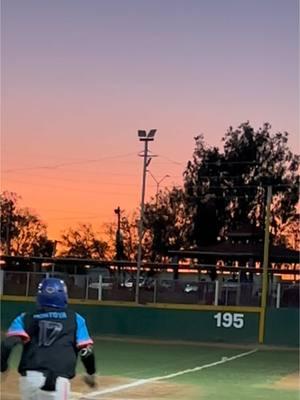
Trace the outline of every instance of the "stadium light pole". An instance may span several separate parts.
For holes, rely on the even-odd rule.
[[[150,170],[147,170],[153,179],[156,183],[156,206],[158,202],[158,198],[159,188],[160,184],[167,178],[168,178],[171,176],[168,174],[167,173],[164,177],[159,180],[157,180],[153,174],[152,174]]]
[[[264,243],[263,266],[262,287],[261,304],[261,308],[259,326],[259,343],[263,345],[264,339],[265,327],[266,309],[267,305],[268,285],[268,277],[269,257],[270,235],[270,219],[271,213],[272,191],[272,186],[267,186],[266,207],[265,216],[264,239]]]
[[[137,268],[136,279],[135,302],[139,304],[139,286],[141,265],[142,251],[143,228],[144,210],[145,195],[146,183],[146,176],[147,168],[152,158],[148,158],[149,142],[153,141],[156,133],[156,129],[151,129],[148,134],[143,130],[139,130],[138,133],[139,141],[144,142],[143,165],[142,186],[141,205],[139,225],[139,240],[138,247]]]

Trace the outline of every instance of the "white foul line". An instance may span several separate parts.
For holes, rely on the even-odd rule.
[[[198,371],[208,368],[223,364],[236,359],[247,356],[254,353],[258,351],[258,349],[253,349],[253,350],[230,357],[222,357],[222,359],[218,361],[193,368],[184,370],[174,373],[162,376],[154,377],[153,378],[141,379],[131,383],[113,387],[105,389],[99,391],[95,391],[87,394],[80,398],[87,400],[92,399],[97,396],[116,392],[130,388],[146,384],[147,383],[173,378],[181,375]]]

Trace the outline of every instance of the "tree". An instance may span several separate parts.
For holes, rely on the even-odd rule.
[[[130,217],[125,215],[121,217],[121,231],[123,243],[123,250],[125,259],[132,261],[137,261],[137,253],[139,240],[138,233],[138,217],[135,211]]]
[[[137,213],[135,212],[131,215],[122,215],[120,219],[120,232],[122,243],[122,259],[124,260],[137,261],[137,252],[139,239],[138,236],[138,220]],[[115,247],[116,239],[116,233],[117,229],[116,224],[112,223],[106,225],[106,232],[109,238],[109,242],[111,243],[112,247]]]
[[[1,251],[7,254],[11,254],[11,243],[13,239],[17,238],[18,234],[17,224],[18,214],[16,209],[19,198],[16,193],[4,192],[0,194],[1,206]]]
[[[184,233],[183,227],[188,225],[185,213],[184,199],[182,189],[174,187],[173,189],[169,190],[168,189],[159,192],[155,199],[145,205],[145,210],[144,227],[145,231],[144,235],[145,255],[152,261],[160,261],[163,256],[167,256],[169,250],[180,248],[184,242],[183,232]]]
[[[34,256],[51,256],[53,249],[53,242],[48,239],[46,226],[37,215],[27,208],[19,208],[18,203],[21,198],[16,193],[4,192],[0,194],[1,204],[1,251],[6,254],[11,255]]]
[[[292,215],[284,224],[281,220],[279,215],[276,227],[276,233],[277,234],[273,233],[274,241],[275,244],[282,245],[289,248],[300,251],[300,241],[299,218],[299,214]]]
[[[62,249],[60,253],[61,256],[70,257],[84,258],[99,259],[106,259],[109,249],[108,243],[100,239],[90,224],[79,224],[77,229],[70,228],[62,234],[60,242]]]
[[[237,129],[229,128],[223,139],[224,143],[224,151],[206,146],[202,135],[195,137],[196,145],[193,156],[193,160],[188,162],[184,175],[184,184],[187,213],[193,219],[193,227],[188,238],[190,244],[202,245],[216,242],[218,238],[224,238],[227,231],[249,222],[255,226],[263,228],[264,224],[264,218],[266,186],[270,184],[273,188],[271,227],[272,237],[276,236],[280,224],[285,224],[296,212],[296,205],[298,201],[299,167],[299,157],[293,154],[288,147],[288,132],[271,134],[271,124],[266,124],[256,131],[248,122],[240,125]]]

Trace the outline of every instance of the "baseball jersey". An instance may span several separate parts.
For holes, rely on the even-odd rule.
[[[70,310],[62,309],[46,308],[44,309],[39,309],[32,313],[24,313],[15,318],[8,330],[7,336],[18,336],[22,338],[24,344],[21,358],[18,370],[22,374],[29,370],[44,372],[50,371],[55,373],[56,375],[70,379],[74,377],[78,352],[80,348],[93,344],[93,341],[89,335],[85,320],[81,315]]]

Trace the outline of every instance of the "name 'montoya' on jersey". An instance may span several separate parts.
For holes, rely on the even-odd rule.
[[[34,314],[33,317],[35,319],[43,319],[47,318],[52,319],[66,319],[67,317],[67,316],[66,312],[43,312],[45,313]]]

